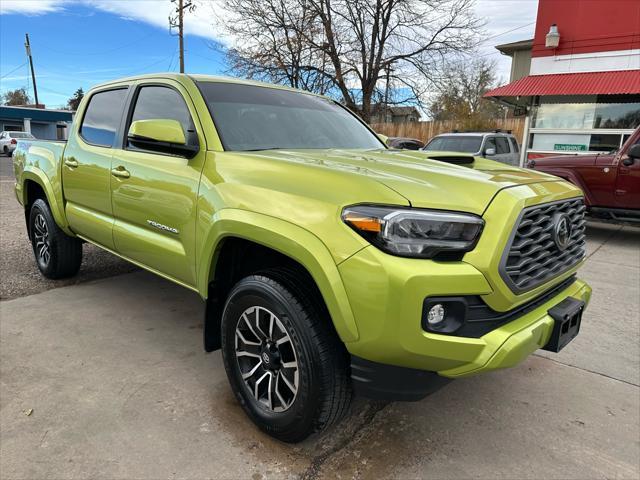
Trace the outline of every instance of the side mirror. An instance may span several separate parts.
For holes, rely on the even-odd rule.
[[[485,149],[485,155],[488,156],[492,156],[496,154],[496,152],[495,148],[489,148]]]
[[[178,121],[169,119],[150,119],[134,121],[129,128],[128,136],[128,140],[134,147],[146,150],[157,152],[184,156],[187,158],[193,158],[199,150],[199,145],[189,145],[186,139],[181,125]]]
[[[386,145],[388,145],[388,136],[378,133],[376,133],[376,134],[381,141]]]
[[[623,161],[624,164],[628,166],[633,164],[635,159],[640,159],[640,143],[636,143],[636,144],[630,147],[627,153],[628,158]]]

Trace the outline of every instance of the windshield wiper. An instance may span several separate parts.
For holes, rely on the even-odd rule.
[[[265,147],[252,149],[248,149],[238,150],[240,152],[252,152],[268,150],[277,150],[284,149],[284,147],[279,147],[274,146],[270,147]]]

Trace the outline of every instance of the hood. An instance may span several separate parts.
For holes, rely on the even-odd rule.
[[[503,189],[532,183],[562,181],[559,178],[532,170],[516,168],[497,162],[477,157],[470,157],[472,162],[461,162],[461,154],[437,152],[438,160],[430,159],[430,153],[422,151],[390,150],[348,150],[331,149],[327,150],[272,150],[247,153],[233,152],[238,154],[300,164],[307,164],[329,170],[355,174],[352,178],[356,181],[358,176],[379,182],[404,197],[412,206],[417,207],[464,211],[481,215],[496,194]],[[361,202],[366,203],[370,199],[362,198]],[[447,156],[451,156],[451,162],[446,161]]]
[[[528,164],[533,168],[537,165],[543,167],[566,167],[592,165],[599,164],[603,162],[611,163],[615,157],[615,153],[599,153],[601,154],[559,155],[543,156],[529,160]]]

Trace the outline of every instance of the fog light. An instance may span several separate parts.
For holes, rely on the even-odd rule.
[[[442,304],[436,304],[430,308],[428,312],[428,316],[427,318],[429,326],[434,326],[440,324],[444,320],[445,316],[445,310]]]

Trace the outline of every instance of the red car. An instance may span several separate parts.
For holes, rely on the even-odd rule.
[[[528,161],[527,167],[561,177],[580,187],[584,192],[586,204],[592,216],[636,223],[640,223],[640,127],[638,127],[621,149],[607,154],[551,156]]]

